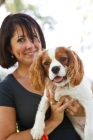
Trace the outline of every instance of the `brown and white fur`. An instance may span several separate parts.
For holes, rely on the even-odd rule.
[[[33,139],[37,139],[41,137],[42,136],[44,132],[43,131],[45,127],[44,118],[45,120],[45,113],[49,106],[49,101],[47,97],[46,98],[45,79],[46,78],[48,77],[50,81],[49,89],[50,91],[54,84],[55,86],[56,84],[55,96],[55,100],[58,101],[62,96],[67,95],[79,101],[80,104],[84,107],[86,116],[85,118],[86,122],[83,123],[85,124],[81,124],[82,120],[83,122],[83,117],[81,117],[69,116],[70,119],[75,129],[80,136],[82,140],[93,140],[93,108],[92,89],[92,80],[85,76],[84,74],[84,70],[82,61],[76,53],[68,48],[62,47],[59,47],[55,48],[43,51],[32,64],[30,70],[30,80],[35,89],[39,91],[43,91],[44,89],[44,96],[43,96],[39,105],[35,120],[35,123],[30,133],[32,134]],[[82,125],[85,125],[85,127],[82,128]],[[82,129],[84,128],[84,133]]]

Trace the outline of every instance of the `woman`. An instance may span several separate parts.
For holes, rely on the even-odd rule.
[[[41,29],[37,22],[31,17],[28,15],[20,13],[12,15],[8,15],[4,20],[1,26],[0,35],[0,65],[4,68],[9,68],[15,64],[17,61],[18,63],[18,67],[13,73],[8,75],[5,79],[1,81],[0,86],[0,140],[31,140],[33,139],[30,133],[31,128],[33,127],[35,115],[37,110],[38,105],[43,94],[35,90],[34,88],[29,81],[29,69],[35,58],[38,54],[41,51],[46,48],[45,40]],[[69,102],[64,104],[64,101],[66,97],[62,97],[59,102],[58,102],[50,107],[46,114],[46,122],[45,120],[46,127],[44,131],[49,138],[49,140],[79,140],[79,138],[74,129],[68,118],[67,119],[66,114],[64,118],[64,111],[67,107],[69,109],[68,113],[71,115],[83,116],[82,112],[83,108],[79,105],[79,103],[75,101],[73,102],[73,106],[69,106],[69,104],[73,101],[69,100]],[[54,97],[49,97],[49,94],[47,90],[48,97],[52,102],[54,101]],[[19,132],[19,133],[16,132],[16,123],[17,121]],[[54,90],[53,88],[53,92],[54,94]]]

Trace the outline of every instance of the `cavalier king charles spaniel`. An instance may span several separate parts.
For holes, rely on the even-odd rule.
[[[30,81],[31,83],[37,91],[44,91],[44,94],[42,98],[41,99],[36,116],[34,125],[30,132],[34,140],[35,139],[40,139],[41,137],[44,133],[45,124],[44,122],[45,118],[45,114],[50,104],[48,99],[46,96],[45,79],[48,78],[50,82],[49,83],[47,86],[47,87],[51,92],[51,90],[54,84],[56,86],[55,95],[55,100],[58,101],[61,97],[65,95],[69,95],[70,97],[75,99],[79,101],[80,104],[84,107],[86,116],[87,117],[80,117],[72,116],[68,115],[68,116],[72,123],[76,131],[80,136],[82,140],[93,140],[93,107],[92,88],[92,84],[93,84],[92,80],[85,76],[84,71],[84,69],[82,61],[79,57],[76,52],[72,51],[70,48],[62,47],[58,47],[46,50],[45,50],[40,54],[32,64],[30,68]],[[84,119],[84,118],[85,118],[85,122]]]

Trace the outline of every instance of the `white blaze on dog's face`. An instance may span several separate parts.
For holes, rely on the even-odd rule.
[[[69,84],[70,79],[71,78],[67,77],[67,70],[69,61],[68,57],[66,53],[64,53],[64,49],[62,48],[63,49],[59,48],[54,48],[56,49],[52,48],[54,49],[50,49],[46,51],[45,60],[44,58],[43,63],[44,69],[47,69],[48,70],[48,74],[47,72],[49,78],[54,84],[58,86],[62,86],[62,87],[66,85],[68,82]]]

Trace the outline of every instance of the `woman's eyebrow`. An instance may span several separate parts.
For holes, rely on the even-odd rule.
[[[18,37],[25,37],[25,35],[18,35]]]
[[[15,37],[17,39],[21,37],[25,37],[25,35],[17,35],[19,36]]]

